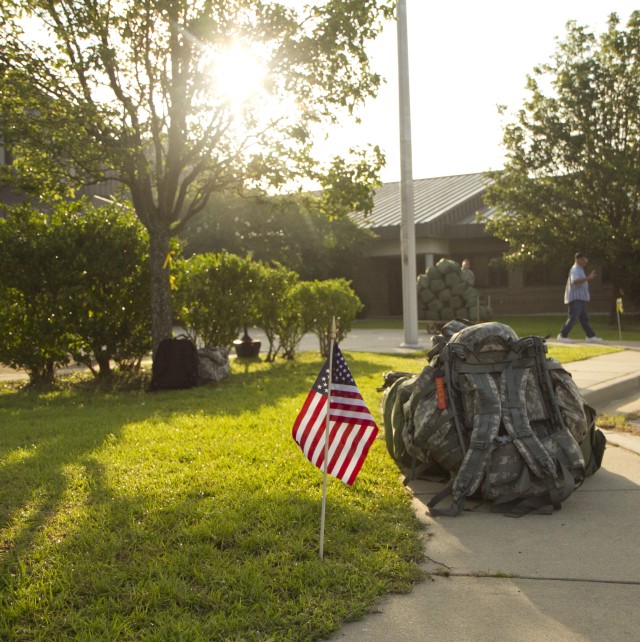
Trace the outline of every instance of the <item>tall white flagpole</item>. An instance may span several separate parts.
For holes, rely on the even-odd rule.
[[[401,262],[404,338],[403,347],[418,349],[424,347],[419,344],[418,337],[417,286],[416,252],[415,234],[411,128],[409,76],[407,20],[406,0],[399,0],[397,6],[397,35],[399,90],[400,160],[401,170]]]
[[[320,550],[319,555],[320,561],[323,561],[324,536],[324,532],[326,508],[326,498],[328,467],[329,439],[330,425],[330,412],[332,385],[333,362],[334,344],[337,334],[335,317],[333,317],[330,338],[329,364],[327,400],[326,411],[323,474],[322,498],[321,511],[320,540]]]

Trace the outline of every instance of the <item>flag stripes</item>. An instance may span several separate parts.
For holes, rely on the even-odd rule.
[[[307,397],[294,423],[293,430],[293,437],[309,460],[319,468],[324,468],[327,415],[327,406],[329,406],[329,440],[326,472],[350,485],[354,482],[362,466],[370,448],[378,433],[378,428],[359,391],[338,346],[334,344],[332,368],[331,396],[328,400],[329,384],[329,359],[325,364]]]

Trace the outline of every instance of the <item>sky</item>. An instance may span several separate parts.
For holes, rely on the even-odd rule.
[[[608,16],[613,12],[619,15],[623,27],[634,9],[640,10],[640,2],[627,0],[538,0],[535,4],[513,0],[454,0],[434,2],[429,0],[406,0],[408,32],[413,179],[481,172],[502,168],[503,154],[501,144],[504,121],[496,106],[505,105],[512,113],[521,107],[526,97],[526,77],[535,66],[549,61],[556,49],[557,39],[564,40],[567,21],[572,20],[598,34],[606,29]],[[387,79],[376,99],[370,101],[358,113],[363,122],[332,133],[326,144],[355,145],[378,144],[386,153],[387,165],[382,172],[382,181],[388,182],[400,180],[396,23],[390,23],[369,49],[373,69]]]

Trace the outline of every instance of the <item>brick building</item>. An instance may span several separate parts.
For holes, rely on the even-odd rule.
[[[414,210],[417,274],[444,257],[460,262],[466,257],[470,260],[475,276],[475,284],[496,314],[525,314],[566,313],[563,296],[568,271],[573,262],[573,254],[581,248],[567,248],[567,257],[559,257],[559,264],[526,272],[519,270],[507,270],[500,259],[507,244],[489,234],[476,219],[477,212],[491,216],[489,208],[482,202],[488,180],[483,174],[467,174],[414,180]],[[365,314],[370,317],[402,316],[402,291],[400,226],[401,216],[400,182],[385,183],[375,194],[373,211],[368,215],[360,213],[352,215],[358,224],[374,232],[377,238],[365,263],[354,277],[353,286],[365,305]],[[607,313],[614,293],[604,279],[600,276],[591,285],[592,302],[590,308],[591,313]]]

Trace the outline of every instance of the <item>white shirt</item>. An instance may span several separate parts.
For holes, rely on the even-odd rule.
[[[588,282],[587,280],[577,285],[575,283],[576,280],[582,279],[586,279],[586,275],[583,267],[576,263],[572,267],[569,273],[565,289],[564,299],[564,303],[568,304],[572,301],[577,300],[586,301],[590,301],[590,296]]]

